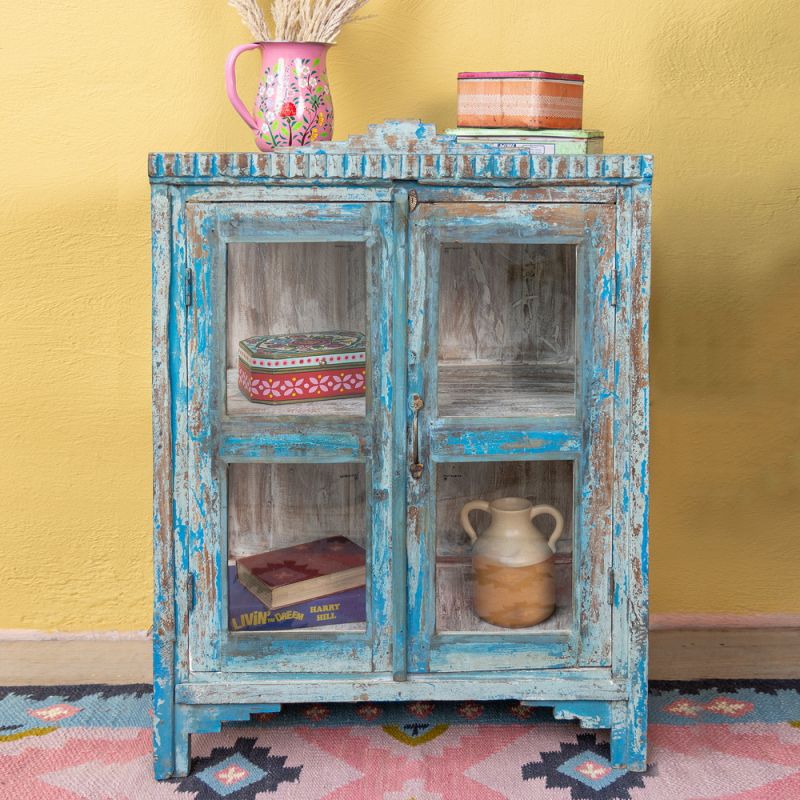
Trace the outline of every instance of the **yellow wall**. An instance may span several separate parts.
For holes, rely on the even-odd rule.
[[[654,612],[774,612],[800,609],[800,411],[800,140],[800,61],[797,56],[800,7],[795,0],[573,0],[567,3],[507,0],[372,0],[368,9],[377,16],[349,28],[330,58],[339,138],[385,118],[421,117],[442,127],[454,124],[456,71],[535,68],[586,73],[586,126],[605,129],[607,152],[652,152],[656,155],[653,304],[652,604]],[[0,199],[2,393],[0,415],[1,475],[0,628],[131,630],[149,626],[151,597],[149,331],[149,218],[146,155],[149,150],[252,150],[251,138],[224,96],[222,66],[228,49],[250,37],[223,0],[101,2],[5,4],[0,60],[3,158]],[[242,57],[243,93],[252,97],[256,65]]]

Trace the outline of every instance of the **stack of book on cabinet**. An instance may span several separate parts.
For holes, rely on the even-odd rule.
[[[322,539],[239,558],[228,567],[228,597],[229,631],[276,631],[366,621],[365,585],[366,571],[364,549],[344,536],[331,536]]]
[[[503,148],[518,148],[522,147],[536,155],[566,155],[597,154],[603,152],[604,133],[599,130],[582,129],[577,130],[505,128],[476,128],[458,127],[445,130],[445,134],[455,136],[458,142],[484,143]]]

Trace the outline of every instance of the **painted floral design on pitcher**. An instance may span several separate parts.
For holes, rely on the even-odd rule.
[[[326,54],[330,45],[318,43],[263,42],[236,47],[229,56],[226,71],[226,79],[228,95],[234,107],[255,133],[257,146],[265,152],[278,147],[302,146],[313,142],[331,140],[333,132],[333,107],[326,69]],[[235,78],[235,61],[243,51],[258,48],[262,52],[262,75],[255,101],[254,116],[249,113],[236,93]]]
[[[284,146],[301,146],[317,140],[324,141],[332,137],[332,107],[326,72],[320,70],[320,58],[296,58],[291,60],[279,59],[264,71],[256,99],[256,118],[260,123],[259,132],[262,139],[273,147]]]

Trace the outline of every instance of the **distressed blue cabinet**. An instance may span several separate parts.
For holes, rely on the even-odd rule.
[[[155,776],[187,775],[190,736],[295,702],[514,698],[610,732],[613,764],[641,771],[646,750],[648,392],[647,359],[651,162],[648,156],[543,156],[454,141],[417,122],[389,122],[347,141],[271,154],[152,154],[155,567]],[[477,617],[473,607],[469,542],[457,519],[465,501],[507,496],[555,506],[566,520],[553,562],[557,610],[537,626],[503,628]],[[303,543],[331,534],[344,535],[365,547],[367,583],[354,602],[362,613],[337,621],[322,612],[313,624],[285,631],[246,630],[229,616],[237,557]],[[237,341],[256,334],[351,329],[366,333],[365,397],[335,397],[344,378],[311,374],[305,387],[327,400],[279,405],[250,403],[237,388]],[[269,388],[285,400],[294,389],[285,381]]]

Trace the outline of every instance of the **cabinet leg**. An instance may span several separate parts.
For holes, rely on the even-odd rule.
[[[191,734],[193,727],[192,709],[178,703],[175,708],[174,727],[174,777],[185,777],[189,774],[191,759]]]
[[[191,756],[191,734],[187,731],[176,731],[175,740],[175,758],[174,777],[184,777],[188,776],[190,770]]]
[[[171,770],[167,770],[167,765],[163,765],[156,773],[159,778],[169,777],[170,773],[173,777],[185,777],[189,774],[191,763],[191,733],[218,733],[225,722],[241,722],[249,719],[253,713],[277,713],[282,707],[278,704],[188,704],[176,703],[174,709],[174,736],[172,742],[174,757],[174,763]]]
[[[635,772],[643,772],[647,770],[646,757],[646,705],[642,711],[636,704],[625,701],[612,703],[612,721],[610,735],[610,760],[614,767]]]
[[[172,727],[172,715],[168,714],[161,718],[156,718],[153,738],[154,760],[154,775],[157,780],[164,780],[173,776],[175,764],[174,739]]]

